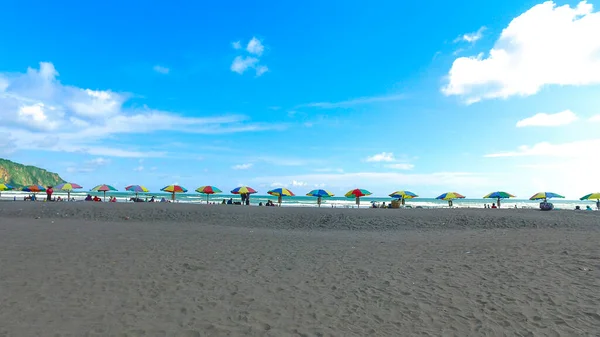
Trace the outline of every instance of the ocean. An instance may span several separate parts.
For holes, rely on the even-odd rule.
[[[317,198],[305,196],[295,196],[293,197],[284,197],[282,207],[317,207]],[[429,208],[440,208],[448,206],[448,202],[431,198],[416,198],[406,201],[406,206]],[[556,209],[575,209],[576,205],[584,209],[588,205],[595,209],[595,201],[588,201],[557,199],[551,199]],[[342,197],[323,198],[321,207],[352,208],[356,208],[355,199]],[[501,201],[503,208],[539,208],[539,201],[519,199],[506,199]],[[485,204],[491,205],[496,199],[460,199],[453,202],[454,207],[477,208],[483,208]],[[207,200],[206,195],[191,193],[180,193],[176,195],[177,202],[206,204]],[[393,199],[389,197],[363,197],[359,208],[369,208],[373,202],[377,204],[390,203]],[[31,193],[23,192],[6,191],[1,194],[0,200],[6,201],[13,200],[21,200]],[[232,197],[234,201],[241,201],[239,195],[223,194],[209,196],[208,203],[219,203]],[[277,197],[266,195],[252,195],[250,199],[252,205],[264,204],[269,200],[277,203]],[[116,197],[118,202],[127,202],[136,194],[128,192],[113,192],[106,195]],[[154,195],[157,202],[162,198],[171,200],[171,193],[153,193],[139,194],[140,198],[149,200]],[[89,192],[75,192],[70,195],[77,201],[83,201],[88,193],[94,196],[103,197],[103,193]],[[66,198],[66,192],[55,192],[53,196]],[[45,193],[39,193],[37,197],[41,200],[46,197]]]

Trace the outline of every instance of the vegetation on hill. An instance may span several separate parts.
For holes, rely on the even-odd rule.
[[[44,169],[33,166],[28,166],[13,162],[12,161],[0,158],[0,183],[9,184],[16,187],[24,186],[34,184],[45,186],[53,186],[65,182],[58,174],[50,172]]]

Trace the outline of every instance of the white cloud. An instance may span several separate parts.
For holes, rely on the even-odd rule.
[[[517,127],[540,126],[552,127],[556,126],[560,126],[570,124],[578,119],[576,114],[569,110],[564,110],[564,111],[552,114],[543,113],[539,113],[531,117],[523,119],[518,121],[516,125]]]
[[[252,167],[254,165],[251,163],[246,163],[244,164],[240,164],[232,166],[232,169],[237,170],[246,170]]]
[[[133,171],[140,172],[144,170],[144,166],[140,166],[142,165],[139,166],[133,169],[135,170]]]
[[[308,183],[300,181],[294,180],[293,179],[291,185],[294,187],[300,187],[307,186],[308,184]]]
[[[592,116],[589,120],[589,121],[594,122],[600,122],[600,114],[598,115]]]
[[[476,32],[468,33],[458,37],[455,41],[455,42],[464,41],[470,43],[474,43],[479,40],[483,37],[483,31],[487,28],[483,26],[484,27],[479,28]]]
[[[259,40],[255,37],[253,37],[248,43],[246,49],[249,53],[257,55],[257,56],[261,56],[264,50],[264,46],[262,44],[260,40]]]
[[[414,166],[413,164],[405,163],[396,163],[392,164],[386,164],[385,167],[387,168],[403,170],[410,170],[414,168]]]
[[[541,142],[531,146],[523,145],[516,149],[518,150],[487,154],[485,157],[495,158],[500,157],[515,157],[538,156],[552,157],[575,158],[580,158],[586,160],[593,160],[600,163],[600,156],[594,156],[593,153],[596,149],[600,148],[600,139],[592,139],[588,140],[578,141],[558,144],[554,144],[547,142]]]
[[[367,163],[368,162],[392,162],[396,160],[393,154],[394,153],[383,152],[382,153],[376,154],[372,156],[366,158]]]
[[[260,64],[260,59],[257,57],[261,57],[264,50],[264,46],[262,45],[261,41],[254,37],[247,43],[246,51],[251,55],[256,55],[254,56],[247,56],[239,55],[235,57],[230,67],[230,70],[239,74],[243,74],[249,69],[253,69],[255,72],[257,78],[269,71],[269,69],[265,64]],[[232,47],[237,50],[241,50],[241,41],[237,41],[232,43]]]
[[[476,56],[457,58],[453,63],[448,76],[449,83],[442,90],[445,95],[461,95],[469,104],[483,99],[504,98],[516,95],[525,96],[536,94],[544,85],[588,85],[600,83],[600,39],[596,36],[600,28],[600,12],[593,12],[593,6],[582,0],[575,8],[567,5],[557,7],[554,2],[548,1],[535,6],[512,20],[502,33],[487,57],[482,53]]]
[[[294,108],[309,107],[314,107],[326,109],[331,109],[335,108],[348,107],[358,105],[368,104],[375,103],[396,101],[405,99],[407,95],[401,94],[395,94],[391,95],[381,96],[366,97],[362,97],[354,99],[344,101],[336,102],[319,102],[303,104],[297,106]]]
[[[166,67],[158,65],[155,65],[153,68],[154,71],[161,74],[168,74],[170,71],[170,69]]]
[[[246,56],[248,57],[238,56],[237,56],[232,63],[231,68],[230,66],[231,71],[235,72],[239,74],[243,74],[248,68],[255,68],[259,60],[257,58]]]
[[[109,159],[108,159],[100,157],[87,161],[88,166],[89,165],[98,166],[102,166],[109,165],[112,161]]]
[[[106,141],[119,134],[143,134],[164,131],[172,131],[180,133],[223,134],[285,128],[285,125],[250,123],[247,117],[238,115],[197,118],[184,117],[171,112],[154,110],[147,107],[139,108],[124,107],[124,103],[129,99],[129,95],[113,92],[109,90],[94,90],[65,85],[57,80],[58,73],[51,63],[42,62],[39,69],[30,68],[24,73],[0,73],[1,86],[0,95],[0,133],[18,140],[15,144],[15,149],[56,151],[85,153],[96,156],[142,157],[163,156],[162,152],[146,151],[125,144],[115,148],[106,145]]]

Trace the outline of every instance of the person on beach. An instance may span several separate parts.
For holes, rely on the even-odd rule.
[[[248,194],[247,193],[245,199],[245,203],[248,207],[250,204],[250,195]]]
[[[600,201],[599,199],[596,203],[597,210],[600,210]]]
[[[48,186],[46,191],[47,197],[46,201],[48,202],[52,201],[52,198],[53,190],[52,186]]]
[[[93,201],[93,199],[91,195],[89,194],[88,194],[85,199],[85,201]]]
[[[496,209],[497,207],[495,203],[493,203],[491,207],[492,209]]]

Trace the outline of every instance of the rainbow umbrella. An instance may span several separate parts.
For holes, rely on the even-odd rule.
[[[436,197],[436,199],[445,200],[447,200],[450,207],[452,206],[452,200],[455,199],[461,199],[466,197],[456,192],[448,192],[446,193],[439,195],[441,196]]]
[[[237,187],[230,192],[233,194],[253,194],[258,192],[250,187],[242,186],[238,187]]]
[[[393,194],[389,194],[390,197],[400,199],[400,200],[403,206],[404,205],[406,199],[410,199],[418,197],[419,196],[414,193],[409,191],[405,191],[401,190],[402,191],[398,191],[391,193]]]
[[[597,200],[597,202],[596,204],[598,209],[600,210],[600,193],[593,193],[586,195],[579,199],[582,200]]]
[[[357,207],[360,207],[360,197],[365,196],[367,196],[373,194],[369,191],[364,189],[354,189],[349,191],[344,195],[348,198],[352,198],[353,196],[356,200],[356,203]]]
[[[321,189],[315,189],[306,194],[308,196],[318,197],[317,198],[317,203],[319,208],[321,205],[322,196],[323,197],[332,197],[335,195],[334,194],[328,191]]]
[[[492,192],[483,197],[484,198],[488,198],[497,199],[497,206],[500,207],[500,201],[501,199],[510,198],[514,198],[515,196],[509,193],[501,191],[495,191],[497,192]]]
[[[47,189],[40,185],[30,185],[22,188],[22,191],[37,193],[42,192],[46,190]]]
[[[169,185],[162,188],[161,191],[172,193],[172,200],[175,201],[175,194],[178,193],[186,193],[187,191],[188,190],[183,187],[178,185]]]
[[[291,191],[285,188],[277,188],[267,192],[268,194],[279,197],[278,198],[278,202],[281,207],[281,205],[283,196],[295,196],[295,194]]]
[[[4,184],[0,184],[0,195],[1,197],[1,192],[4,191],[11,190],[14,188],[10,185]]]
[[[125,188],[126,191],[135,192],[136,198],[137,200],[138,198],[138,194],[141,193],[146,193],[150,191],[144,186],[142,185],[130,185],[126,187]]]
[[[206,185],[208,186],[202,186],[196,189],[195,191],[202,194],[206,194],[207,200],[207,205],[209,201],[209,195],[214,194],[222,193],[222,191],[216,187],[214,186]]]
[[[108,192],[113,191],[117,191],[117,189],[109,185],[103,184],[99,185],[98,185],[91,189],[91,191],[98,192],[103,192],[104,196],[104,202],[105,200],[107,191]]]
[[[551,198],[564,198],[564,196],[551,192],[538,192],[531,197],[530,200],[544,200],[544,202]]]
[[[79,185],[74,183],[63,183],[53,187],[57,190],[66,191],[68,194],[68,199],[66,200],[70,200],[70,193],[75,189],[80,189],[83,187]]]

